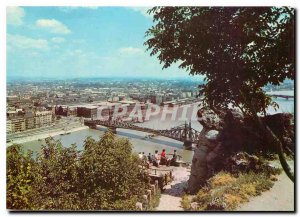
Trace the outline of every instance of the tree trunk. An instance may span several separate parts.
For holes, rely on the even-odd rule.
[[[293,183],[294,181],[294,175],[291,170],[285,158],[283,148],[282,143],[278,138],[268,126],[262,122],[261,118],[255,113],[252,112],[255,117],[257,121],[257,122],[261,128],[261,129],[265,131],[269,142],[273,142],[275,144],[277,153],[279,157],[280,162],[283,169],[286,174],[290,179]]]
[[[289,177],[292,182],[294,182],[294,175],[291,170],[285,158],[282,144],[280,140],[278,138],[268,126],[266,126],[266,130],[269,135],[271,141],[275,143],[278,156],[283,169],[288,177]]]
[[[284,171],[293,183],[294,181],[294,175],[291,170],[285,158],[283,148],[282,143],[269,127],[265,124],[263,122],[259,116],[258,117],[257,112],[254,108],[252,104],[247,101],[243,93],[240,90],[241,95],[244,99],[245,101],[245,105],[250,109],[250,113],[251,111],[253,117],[255,117],[256,121],[261,129],[265,131],[267,137],[270,142],[274,142],[276,147],[277,154],[278,154],[281,165]]]

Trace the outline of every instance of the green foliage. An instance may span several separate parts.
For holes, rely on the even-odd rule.
[[[96,141],[91,138],[87,138],[82,153],[78,152],[76,145],[66,148],[62,147],[61,143],[50,138],[46,139],[46,143],[41,152],[34,160],[31,153],[24,155],[20,146],[14,145],[7,148],[7,208],[11,209],[28,210],[134,210],[139,197],[144,194],[149,182],[149,177],[137,164],[138,161],[137,156],[133,155],[131,145],[127,139],[117,139],[113,133],[107,131],[100,141]]]
[[[29,153],[26,155],[23,153],[20,145],[14,145],[7,148],[7,203],[7,207],[11,207],[11,208],[20,210],[25,209],[31,209],[32,207],[29,197],[30,199],[35,193],[35,189],[31,187],[35,176],[33,171],[35,166],[35,162],[31,158],[32,153]]]
[[[150,56],[157,56],[165,69],[178,61],[180,68],[186,69],[190,74],[205,76],[205,84],[200,85],[200,93],[204,95],[204,103],[213,110],[227,108],[229,103],[243,109],[245,113],[251,114],[255,109],[255,112],[264,112],[268,105],[277,105],[262,91],[262,87],[269,83],[277,86],[287,78],[294,79],[295,75],[295,25],[294,9],[286,7],[155,7],[150,10],[154,15],[154,25],[146,32],[147,40],[145,44],[151,52]]]
[[[257,114],[262,113],[266,116],[266,110],[270,105],[277,109],[278,105],[270,97],[266,95],[262,88],[268,84],[279,85],[286,79],[295,79],[295,9],[288,7],[154,7],[148,11],[153,14],[154,25],[146,32],[147,39],[145,43],[147,50],[151,51],[150,55],[158,58],[165,69],[175,63],[179,63],[179,68],[185,69],[192,75],[202,75],[206,82],[200,86],[200,92],[203,96],[203,105],[211,109],[218,114],[227,109],[231,105],[240,109],[243,113],[256,121],[259,127],[258,131],[264,132],[266,138],[273,143],[276,148],[282,167],[290,179],[294,182],[294,175],[288,165],[284,156],[282,143],[260,118]]]
[[[198,193],[193,197],[191,201],[185,196],[182,199],[182,205],[185,210],[232,210],[236,209],[239,204],[248,201],[250,197],[259,195],[262,192],[269,190],[273,185],[273,183],[270,178],[270,174],[262,172],[258,173],[251,172],[247,173],[239,173],[236,177],[229,173],[222,171],[209,179],[206,186],[200,189]],[[191,208],[191,202],[193,202],[197,204],[196,208]]]
[[[127,139],[116,139],[114,134],[110,133],[106,133],[99,142],[95,142],[92,138],[88,138],[85,143],[85,150],[81,157],[81,161],[80,176],[82,180],[79,187],[84,190],[81,195],[84,199],[86,194],[93,194],[95,200],[91,203],[88,199],[81,202],[86,205],[89,209],[100,209],[104,210],[119,209],[121,206],[114,207],[114,204],[110,202],[120,200],[132,204],[131,198],[135,195],[143,193],[148,181],[148,176],[141,171],[136,162],[138,161],[137,156],[131,154],[132,150],[131,145]],[[85,177],[89,177],[89,179],[83,178]]]
[[[181,201],[180,200],[181,206],[184,210],[191,210],[191,201],[190,201],[188,196],[187,195],[183,195]]]
[[[152,199],[149,204],[149,208],[146,210],[151,211],[155,211],[155,209],[159,204],[161,195],[160,190],[152,197]]]
[[[39,194],[35,196],[34,205],[38,209],[44,209],[48,210],[55,209],[74,209],[78,208],[80,200],[78,196],[77,187],[80,180],[78,178],[77,172],[80,166],[77,162],[78,156],[78,152],[75,145],[73,145],[69,148],[63,148],[61,143],[49,137],[46,141],[46,146],[43,146],[42,149],[41,154],[39,154],[36,161],[38,165],[35,172],[35,181],[34,185]]]

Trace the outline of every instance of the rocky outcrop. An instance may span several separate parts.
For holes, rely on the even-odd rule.
[[[273,174],[280,173],[279,169],[273,166],[267,161],[254,155],[251,155],[245,152],[239,152],[235,154],[234,154],[226,159],[224,163],[224,169],[232,174],[237,174],[241,172],[247,172],[251,171],[257,173],[262,172],[266,172],[270,174],[270,175]]]
[[[195,150],[192,162],[191,173],[190,177],[188,181],[188,191],[191,193],[196,193],[200,187],[204,184],[208,177],[210,177],[213,171],[214,166],[212,166],[216,158],[221,155],[218,153],[221,149],[221,144],[217,140],[219,135],[219,131],[221,128],[220,118],[216,114],[211,111],[207,111],[201,110],[200,113],[198,111],[199,122],[202,124],[203,128],[200,134],[200,143]]]
[[[262,130],[258,130],[257,126],[253,120],[249,118],[245,118],[241,112],[234,110],[228,110],[217,115],[212,111],[208,111],[201,109],[198,112],[198,119],[203,128],[200,134],[200,141],[194,152],[191,169],[191,174],[188,183],[188,189],[189,193],[196,193],[203,184],[216,172],[226,169],[226,165],[232,165],[239,170],[246,170],[251,169],[261,162],[251,153],[259,152],[263,153],[274,152],[274,148],[271,144],[267,144]],[[294,148],[294,139],[293,128],[290,122],[291,116],[286,114],[275,114],[262,119],[285,144],[286,153],[293,152]],[[234,161],[237,165],[232,164]],[[247,151],[250,155],[246,153]]]

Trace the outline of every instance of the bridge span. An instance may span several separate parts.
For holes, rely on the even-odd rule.
[[[275,98],[283,98],[287,100],[289,99],[293,99],[295,97],[291,95],[276,94],[266,94],[268,95]]]
[[[196,130],[191,127],[191,122],[169,129],[161,130],[157,130],[149,128],[137,126],[135,125],[131,122],[125,122],[121,120],[109,120],[105,121],[101,120],[85,120],[84,123],[87,126],[94,129],[96,128],[96,125],[100,125],[106,127],[112,131],[114,133],[116,133],[116,129],[118,128],[134,130],[153,134],[160,136],[162,136],[183,142],[183,144],[186,148],[191,149],[193,143],[198,145],[201,139],[201,132],[200,132]]]

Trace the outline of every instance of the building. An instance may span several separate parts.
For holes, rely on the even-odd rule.
[[[118,102],[119,101],[119,97],[118,96],[114,96],[113,98],[112,96],[112,102]]]
[[[80,117],[95,119],[97,118],[97,106],[93,106],[87,105],[85,106],[77,107],[77,116]]]
[[[76,117],[77,115],[77,107],[75,106],[69,106],[67,112],[67,116],[72,116]]]
[[[98,109],[98,118],[103,117],[109,117],[109,115],[113,114],[113,113],[115,109],[115,107],[119,107],[119,109],[120,112],[120,108],[121,110],[123,109],[121,108],[120,107],[122,107],[122,104],[118,102],[100,102],[96,104],[98,108],[97,111]]]
[[[50,111],[39,111],[35,113],[35,126],[36,128],[45,126],[49,126],[52,122],[52,112]]]
[[[30,129],[34,129],[35,127],[35,116],[33,112],[29,111],[30,112],[26,112],[24,116],[25,120],[25,124],[26,130]]]
[[[8,96],[6,97],[8,105],[14,105],[19,102],[19,97],[15,95],[11,96]]]
[[[7,120],[6,126],[7,130],[7,133],[12,133],[25,131],[26,130],[26,126],[25,119],[23,118],[12,118],[14,119]]]
[[[119,94],[118,97],[119,97],[119,101],[125,100],[126,95],[124,94]]]
[[[11,120],[7,120],[6,123],[6,132],[9,133],[13,133],[12,121]]]
[[[156,96],[156,103],[157,105],[161,105],[163,102],[163,95],[160,94]]]
[[[56,115],[67,116],[77,116],[77,106],[69,106],[65,105],[61,105],[59,106],[55,106],[54,111],[54,112]]]
[[[9,111],[7,111],[7,118],[10,119],[17,117],[18,114],[17,111],[13,110],[14,111],[11,110]]]

